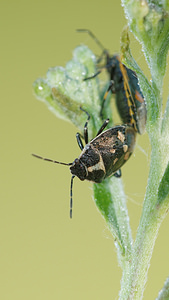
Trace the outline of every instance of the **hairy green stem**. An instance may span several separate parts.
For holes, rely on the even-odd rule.
[[[120,295],[120,299],[142,299],[153,249],[160,225],[165,216],[169,206],[167,199],[169,188],[169,184],[166,180],[169,178],[167,166],[169,159],[169,154],[167,149],[169,144],[168,139],[168,134],[166,128],[168,129],[168,103],[165,113],[164,119],[162,121],[162,91],[163,79],[166,67],[166,58],[168,47],[164,49],[165,41],[168,40],[168,20],[161,22],[164,15],[164,11],[160,10],[156,7],[149,6],[148,1],[143,1],[143,10],[140,4],[142,2],[127,1],[123,1],[126,14],[129,18],[129,23],[133,32],[141,42],[152,76],[151,98],[147,92],[146,81],[141,75],[140,80],[142,89],[147,101],[148,116],[147,123],[147,129],[150,139],[152,151],[151,158],[149,178],[140,222],[138,229],[134,246],[133,255],[129,272],[129,278],[128,282],[122,282]],[[128,60],[132,59],[129,49],[127,48],[128,54],[124,53]],[[158,31],[160,26],[164,27],[161,35]],[[151,28],[150,32],[147,29],[148,23]],[[159,200],[160,194],[163,200]],[[162,56],[161,50],[164,50]],[[163,203],[163,201],[166,195],[166,199]],[[166,192],[162,193],[165,188]],[[162,178],[165,176],[164,181]]]

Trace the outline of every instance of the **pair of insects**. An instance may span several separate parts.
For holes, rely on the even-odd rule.
[[[100,63],[102,59],[105,59],[105,64],[93,75],[84,79],[84,80],[88,80],[94,78],[100,74],[104,68],[107,70],[109,77],[109,84],[102,103],[100,114],[102,115],[104,108],[106,98],[109,91],[115,94],[115,99],[117,108],[121,119],[124,124],[129,124],[133,126],[138,133],[143,134],[145,130],[146,120],[146,108],[144,98],[139,86],[137,76],[135,72],[125,66],[121,61],[119,56],[117,55],[110,56],[109,52],[104,47],[101,43],[91,31],[86,29],[78,29],[77,31],[81,32],[85,32],[89,34],[94,40],[101,49],[102,53],[97,61]]]
[[[74,177],[76,176],[81,180],[88,180],[97,183],[101,183],[106,178],[112,175],[119,177],[121,176],[121,168],[131,155],[135,146],[136,132],[143,133],[145,127],[146,115],[145,104],[143,96],[139,87],[136,75],[133,71],[125,67],[121,62],[118,56],[110,56],[108,52],[95,37],[91,31],[82,29],[78,31],[84,31],[88,32],[102,49],[103,53],[100,57],[99,62],[104,56],[106,59],[106,63],[104,67],[108,72],[110,77],[110,83],[104,98],[101,109],[101,116],[103,111],[106,98],[109,91],[116,94],[116,104],[121,118],[125,125],[120,125],[103,131],[109,123],[109,118],[104,121],[95,138],[88,142],[88,124],[90,117],[89,113],[82,108],[80,108],[87,116],[87,120],[84,127],[84,135],[83,137],[86,144],[84,147],[80,133],[76,134],[77,141],[79,146],[82,151],[79,157],[75,159],[72,163],[64,163],[49,159],[33,154],[36,157],[51,162],[68,166],[70,166],[70,171],[72,175],[71,179],[70,194],[70,216],[72,219],[72,190]],[[89,80],[96,77],[102,71],[103,67],[102,66],[95,75],[83,79],[85,80]]]

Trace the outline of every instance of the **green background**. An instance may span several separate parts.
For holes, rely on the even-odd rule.
[[[32,83],[39,77],[45,76],[48,68],[59,65],[64,66],[71,57],[73,49],[82,42],[86,44],[98,55],[100,50],[87,34],[76,33],[75,28],[90,28],[107,48],[113,53],[119,52],[121,31],[126,22],[120,2],[107,0],[103,1],[42,1],[1,1],[0,17],[1,61],[0,79],[1,107],[1,158],[0,219],[0,299],[5,300],[35,300],[73,299],[90,300],[117,299],[120,286],[121,270],[117,262],[116,252],[113,239],[108,230],[92,199],[92,184],[88,182],[80,182],[76,177],[73,190],[74,196],[73,220],[69,220],[69,201],[70,173],[67,167],[47,163],[33,158],[30,153],[34,153],[65,162],[71,162],[80,152],[75,139],[76,128],[71,124],[58,119],[50,112],[44,104],[36,100],[32,91]],[[147,134],[143,136],[138,136],[136,150],[129,162],[123,168],[123,180],[127,197],[131,226],[135,237],[141,211],[150,161],[150,147]],[[169,242],[168,238],[169,220],[168,215],[161,227],[159,236],[157,240],[149,272],[144,299],[155,299],[166,278],[169,274]],[[132,51],[137,62],[149,76],[141,49],[136,40],[132,39]],[[168,87],[166,78],[164,98],[167,97]]]

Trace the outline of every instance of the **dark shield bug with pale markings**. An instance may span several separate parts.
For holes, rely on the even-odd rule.
[[[99,64],[104,58],[106,63],[102,66],[98,67],[98,71],[93,75],[84,79],[84,80],[88,80],[94,78],[101,73],[103,69],[106,69],[109,75],[110,81],[102,103],[100,113],[102,117],[103,113],[106,98],[109,91],[115,94],[116,104],[120,117],[123,123],[132,125],[138,133],[143,134],[145,130],[147,115],[145,102],[144,97],[139,86],[138,79],[136,73],[132,70],[126,67],[121,61],[119,55],[113,55],[111,56],[101,43],[91,31],[87,29],[78,29],[79,32],[84,32],[88,33],[102,50],[102,53],[98,60]]]
[[[86,144],[84,147],[83,144],[80,133],[76,134],[77,141],[79,146],[82,151],[79,157],[75,159],[72,163],[64,163],[42,157],[38,155],[32,154],[34,156],[41,159],[51,162],[64,165],[70,166],[70,170],[72,175],[71,179],[70,196],[70,216],[72,219],[72,194],[73,180],[76,175],[80,180],[87,180],[91,181],[95,183],[100,183],[106,178],[112,175],[119,177],[122,175],[120,169],[129,158],[134,150],[136,133],[132,126],[126,125],[122,125],[113,127],[104,131],[103,131],[107,125],[110,119],[105,120],[103,124],[99,130],[95,138],[88,142],[88,129],[87,127],[90,116],[87,111],[80,109],[86,113],[88,117],[84,127],[84,140]]]

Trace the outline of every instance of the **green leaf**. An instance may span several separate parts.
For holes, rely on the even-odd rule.
[[[164,116],[162,122],[162,134],[165,140],[168,140],[168,145],[169,143],[169,97],[166,104],[166,106]]]
[[[162,87],[162,81],[165,73],[166,67],[166,60],[169,47],[169,21],[168,4],[166,4],[166,1],[147,1],[123,0],[122,2],[125,7],[125,11],[128,18],[131,30],[142,45],[142,47],[152,75],[152,79],[155,83],[158,91],[160,91]]]
[[[60,108],[58,104],[53,98],[52,91],[50,86],[47,81],[47,80],[39,78],[33,83],[33,87],[34,93],[37,99],[45,103],[48,107],[56,116],[60,118],[68,121],[68,119],[65,115],[61,108]]]
[[[113,177],[108,178],[101,183],[97,184],[94,184],[94,199],[97,206],[101,213],[104,217],[108,224],[109,228],[113,235],[115,239],[115,243],[117,247],[121,254],[120,258],[121,264],[124,259],[129,261],[132,250],[132,240],[131,231],[129,225],[129,221],[127,209],[126,204],[126,200],[122,185],[121,179]]]
[[[167,197],[169,202],[169,162],[167,166],[167,167],[161,180],[160,183],[158,190],[158,199],[157,204],[158,206],[162,204],[163,200],[164,201]]]
[[[156,92],[153,88],[141,69],[133,57],[130,49],[130,45],[129,30],[128,26],[124,26],[121,36],[121,54],[122,60],[128,68],[129,68],[136,72],[139,82],[142,91],[144,96],[148,113],[147,120],[148,118],[148,125],[151,121],[151,124],[156,122],[159,112],[159,106],[157,101]]]
[[[130,47],[129,28],[128,26],[125,26],[123,29],[121,36],[120,47],[121,45],[120,51],[121,49],[121,55],[122,59],[126,66],[136,72],[137,75],[140,81],[145,87],[145,92],[146,90],[150,90],[151,92],[152,88],[148,80],[139,66],[133,57],[131,53]]]
[[[80,109],[81,105],[91,116],[92,125],[89,129],[91,136],[93,138],[101,124],[100,113],[101,95],[101,91],[99,91],[99,78],[84,81],[84,77],[85,78],[92,75],[96,72],[96,60],[95,56],[89,48],[85,46],[79,46],[74,50],[73,55],[73,59],[67,63],[65,68],[59,67],[50,68],[47,73],[46,79],[38,79],[34,82],[33,87],[36,97],[47,104],[50,110],[54,112],[57,116],[63,119],[72,121],[81,131],[83,130],[85,119],[86,121],[86,115]],[[94,128],[91,131],[90,128]]]

